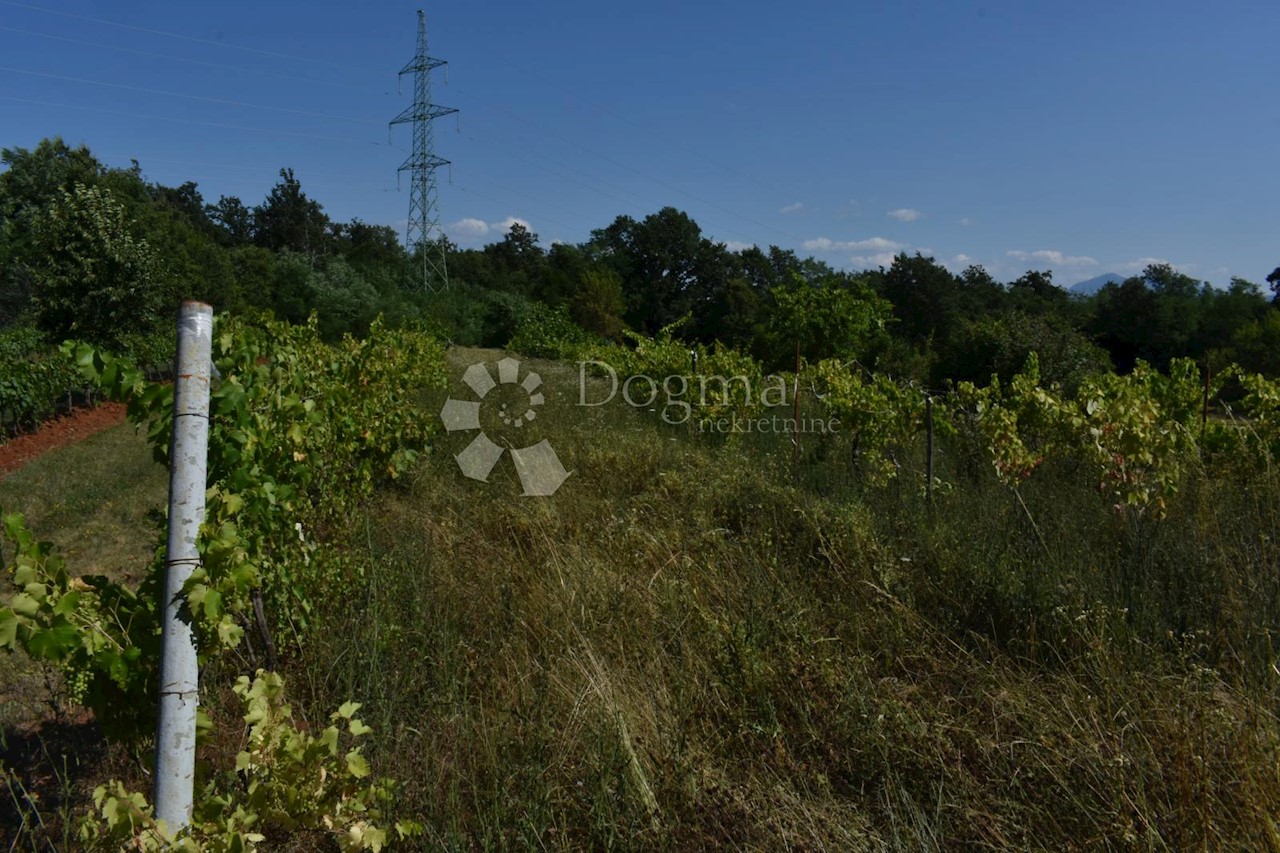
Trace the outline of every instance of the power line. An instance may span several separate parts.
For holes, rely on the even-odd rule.
[[[577,93],[559,84],[555,81],[531,69],[523,67],[502,56],[493,56],[493,60],[525,75],[538,79],[605,114],[610,116],[636,129],[648,133],[652,133],[652,126],[644,125],[630,119],[620,113],[613,111],[605,104]],[[764,182],[759,178],[745,173],[705,155],[677,142],[669,144],[714,165],[747,181],[751,184],[763,186],[782,197],[787,196],[785,192]]]
[[[377,120],[345,116],[244,102],[226,99],[159,90],[123,84],[92,80],[5,66],[0,66],[0,70],[15,73],[84,84],[99,86],[219,104],[282,112],[313,117],[356,122],[382,124]]]
[[[130,30],[272,57],[312,63],[347,70],[358,70],[363,72],[369,70],[279,52],[257,49],[150,28],[141,27],[98,18],[55,10],[9,0],[0,0],[0,4]],[[704,205],[709,206],[740,220],[775,232],[795,241],[801,242],[802,238],[776,227],[744,216],[739,212],[696,195],[563,136],[547,131],[535,123],[516,114],[496,107],[487,107],[497,112],[503,113],[516,120],[549,134],[613,165],[631,172],[646,180],[651,181]],[[107,86],[175,97],[180,97],[238,106],[287,112],[315,117],[361,122],[374,120],[330,115],[308,111],[231,101],[148,89],[79,79],[9,68],[7,70],[90,84]],[[500,62],[549,83],[583,102],[592,105],[601,111],[636,127],[640,126],[613,112],[597,102],[564,88],[540,75],[499,58]],[[760,181],[722,164],[717,164],[722,168],[754,182]],[[129,51],[147,55],[160,56],[142,51]],[[49,36],[73,42],[78,41],[63,37]],[[697,154],[686,146],[682,146],[687,152]],[[200,63],[218,67],[217,63]]]
[[[191,124],[201,126],[248,131],[310,139],[385,146],[385,143],[356,138],[325,135],[216,122],[135,113],[104,108],[44,101],[5,95],[0,95],[0,100],[10,101],[46,107],[51,107],[96,112],[130,118]]]
[[[638,208],[642,206],[636,202],[623,198],[612,193],[571,177],[527,158],[517,152],[509,155],[520,161],[550,174],[565,181],[576,184],[599,194],[613,199],[633,208]],[[481,141],[468,135],[464,136],[474,142]],[[608,185],[601,180],[597,182]],[[492,143],[491,139],[486,141]]]
[[[237,45],[221,41],[201,38],[155,29],[136,26],[108,20],[6,0],[0,0],[0,5],[4,5],[74,19],[155,35],[178,39],[186,41],[298,62],[305,62],[332,67],[346,71],[357,71],[367,73],[368,69],[334,63],[328,61]]]
[[[626,199],[591,184],[560,173],[542,164],[532,161],[517,152],[510,156],[557,177],[583,187],[601,195],[618,201],[632,209],[650,212],[665,205],[632,191],[617,187],[623,192],[636,197],[640,202]],[[618,186],[596,178],[578,169],[558,162],[535,152],[529,152],[570,171],[578,173],[591,181],[595,181],[606,186]],[[744,238],[748,241],[755,242],[743,232],[728,228],[715,229],[726,234]],[[464,133],[464,137],[476,142],[481,141]],[[716,225],[703,218],[703,225]],[[483,140],[493,143],[493,139]],[[502,145],[507,149],[513,146]]]
[[[91,47],[159,59],[167,61],[224,69],[262,76],[270,76],[320,85],[342,87],[366,92],[366,88],[343,82],[323,80],[240,66],[156,53],[121,46],[82,40],[54,34],[31,31],[0,25],[0,30]]]
[[[607,155],[594,150],[568,137],[542,127],[534,122],[508,110],[491,106],[487,108],[502,114],[584,151],[647,180],[651,181],[700,203],[717,209],[745,222],[773,231],[795,241],[802,241],[802,238],[771,225],[754,220],[720,204],[702,198],[681,188],[625,164]]]
[[[225,184],[247,185],[251,184],[260,185],[262,181],[247,177],[230,177],[215,175],[208,175],[176,174],[169,176],[163,170],[159,172],[144,172],[145,177],[153,181],[163,178],[168,180],[181,179],[185,182],[216,181]],[[397,192],[393,187],[382,188],[372,187],[369,183],[349,184],[309,183],[307,189],[325,189],[364,190],[368,192]]]
[[[224,168],[242,171],[269,171],[274,175],[279,171],[277,166],[266,166],[209,162],[205,161],[183,160],[159,157],[115,154],[116,153],[103,153],[96,156],[104,158],[124,158],[150,163],[163,163],[203,167]],[[367,180],[368,176],[348,173],[314,172],[307,171],[307,175],[314,177],[322,177],[357,180]]]
[[[483,107],[507,116],[582,150],[611,164],[702,204],[719,210],[735,218],[775,232],[795,241],[803,239],[778,228],[744,216],[739,212],[696,195],[680,187],[649,174],[569,138],[550,131],[519,115],[499,107]],[[136,26],[98,18],[59,11],[9,0],[0,0],[0,4],[139,32],[278,58],[307,62],[347,70],[367,70],[280,52],[262,50],[150,28]],[[343,116],[208,97],[70,77],[21,69],[0,67],[2,70],[86,84],[103,86],[171,97],[177,97],[256,109],[271,110],[314,117],[359,122],[371,122],[375,120]],[[291,79],[300,79],[315,83],[321,82],[293,76],[197,60],[187,60],[126,48],[98,44],[56,35],[19,30],[11,27],[0,27],[11,31],[97,47],[117,50],[169,60],[188,61],[196,64],[254,73],[266,73]],[[156,116],[144,116],[153,120],[184,121],[188,123],[286,135],[336,139],[336,137],[326,137],[221,123],[193,121]],[[601,111],[634,127],[640,126],[592,100],[569,90],[528,69],[520,69],[526,73],[548,82],[581,101],[592,105]],[[637,204],[579,181],[573,181],[594,191],[623,202],[630,207]],[[549,161],[585,175],[588,179],[609,186],[617,186],[545,157]],[[749,180],[755,180],[723,164],[716,164]],[[724,229],[727,233],[745,237],[741,232]],[[533,164],[553,174],[558,174],[538,164]],[[619,188],[624,193],[635,195],[632,191]],[[556,175],[564,180],[573,180],[563,175]],[[72,108],[94,109],[64,105]],[[509,67],[520,67],[508,62]],[[685,150],[697,155],[685,146]],[[335,84],[356,88],[346,84]]]
[[[596,218],[583,212],[547,201],[545,198],[520,191],[497,183],[487,180],[482,183],[503,194],[515,196],[526,199],[540,206],[560,211],[588,223],[597,223]],[[508,201],[503,201],[490,197],[485,197],[490,201],[502,205],[509,205]],[[451,182],[451,186],[466,192],[470,191],[467,187]],[[562,223],[555,223],[567,228],[572,227]]]
[[[504,205],[508,203],[495,198],[486,194],[467,187],[455,184],[454,188],[466,193],[499,205]],[[544,221],[572,231],[573,227],[551,218],[543,216],[539,217],[540,221]],[[505,192],[507,188],[501,188]]]

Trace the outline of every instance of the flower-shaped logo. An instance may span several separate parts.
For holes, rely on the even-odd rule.
[[[463,374],[463,382],[478,396],[476,401],[466,401],[449,398],[440,412],[446,431],[481,430],[467,447],[455,456],[461,471],[467,477],[485,482],[507,449],[494,442],[481,428],[480,416],[484,398],[499,385],[515,385],[519,377],[520,362],[513,358],[505,358],[497,363],[499,381],[495,382],[484,362],[472,364]],[[525,496],[551,496],[569,476],[549,442],[545,439],[524,448],[510,447],[510,453]],[[536,409],[545,402],[544,395],[538,390],[543,382],[537,373],[529,372],[519,386],[527,393],[527,405],[514,405],[504,402],[499,405],[498,417],[505,426],[517,430],[534,421],[537,415]]]

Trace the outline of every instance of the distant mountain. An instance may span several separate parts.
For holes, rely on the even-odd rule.
[[[1124,277],[1114,273],[1108,273],[1079,282],[1068,288],[1070,293],[1084,295],[1091,295],[1096,293],[1110,283],[1119,283],[1124,281]]]

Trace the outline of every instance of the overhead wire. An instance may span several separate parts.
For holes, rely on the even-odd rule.
[[[504,115],[543,133],[582,150],[614,166],[625,170],[647,181],[655,183],[703,205],[711,207],[739,220],[768,229],[796,241],[803,239],[778,228],[744,216],[739,212],[699,196],[675,185],[628,165],[579,142],[547,129],[523,116],[497,106],[480,104],[481,108]],[[305,62],[348,70],[372,71],[370,69],[356,68],[313,58],[260,49],[145,27],[141,27],[89,16],[55,10],[11,0],[0,0],[0,4],[63,17],[87,21],[98,24],[197,43],[282,59]],[[103,86],[157,95],[182,98],[249,108],[276,111],[327,119],[382,124],[381,120],[344,116],[209,97],[85,79],[4,66],[0,66],[0,70],[86,84]],[[329,136],[251,127],[226,123],[211,122],[160,116],[148,116],[104,109],[63,104],[62,107],[125,115],[152,120],[172,121],[232,129],[337,141],[366,141]],[[556,175],[563,180],[569,180],[593,191],[622,202],[631,207],[638,207],[636,203],[595,187],[557,173],[520,155],[513,155],[522,161]],[[110,49],[117,49],[171,60],[176,58],[125,48],[116,48],[61,36],[20,30],[10,27],[2,27],[7,30]],[[551,83],[574,97],[634,126],[634,123],[600,105],[592,100]],[[589,180],[605,185],[618,186],[562,164],[557,164],[584,175]],[[191,60],[196,63],[214,67],[224,67],[242,71],[253,71],[241,67]],[[40,103],[10,96],[1,96],[10,100]],[[747,236],[740,232],[724,229],[718,229],[737,236]],[[737,171],[724,164],[717,164],[729,172]],[[622,192],[638,197],[633,191],[619,188]],[[545,77],[534,72],[528,73],[545,81]],[[471,93],[458,90],[460,94],[471,97]],[[307,82],[318,83],[323,81],[308,80]],[[754,180],[738,172],[739,176]],[[508,62],[511,67],[519,67]],[[289,75],[274,74],[283,77]],[[551,158],[543,158],[553,162]]]
[[[185,181],[197,182],[202,180],[215,181],[225,184],[237,184],[246,185],[251,184],[260,185],[262,181],[247,177],[230,177],[215,175],[195,175],[182,173],[172,176]],[[368,192],[397,192],[392,188],[382,188],[374,187],[367,183],[361,184],[308,183],[308,189],[349,189],[364,190]],[[146,176],[153,181],[166,174],[163,169],[159,172],[147,172]]]
[[[506,202],[497,199],[484,193],[475,190],[455,183],[453,187],[463,192],[486,200],[496,204],[506,204]],[[542,220],[569,230],[574,230],[572,226],[548,217],[541,217]]]
[[[327,119],[378,124],[385,124],[380,120],[353,117],[282,107],[177,92],[173,92],[123,84],[99,81],[0,65],[2,71],[78,83],[119,89],[226,105],[281,112]]]
[[[502,114],[553,137],[647,180],[651,181],[700,203],[714,208],[743,221],[775,232],[795,241],[802,241],[802,238],[771,225],[754,220],[720,204],[700,197],[668,182],[645,173],[563,135],[546,129],[535,122],[503,108],[482,105],[481,109],[488,109]]]
[[[0,100],[24,103],[45,107],[52,107],[97,112],[129,118],[164,121],[288,136],[318,140],[356,143],[383,146],[387,143],[355,138],[249,126],[236,124],[180,118],[171,116],[160,116],[129,112],[105,108],[45,101],[6,95],[0,95]]]
[[[482,182],[504,193],[523,198],[541,206],[568,214],[585,222],[596,222],[596,218],[580,212],[554,203],[530,194],[504,186],[499,185],[491,181]],[[451,187],[466,191],[466,187],[454,182]]]
[[[0,5],[4,5],[74,19],[160,36],[266,56],[293,61],[323,65],[346,71],[357,71],[367,73],[368,69],[302,56],[238,45],[219,40],[206,39],[157,29],[142,27],[74,13],[8,0],[0,0]]]
[[[78,45],[148,57],[173,62],[216,68],[315,84],[340,87],[363,91],[365,87],[334,80],[321,80],[273,71],[202,60],[186,57],[155,53],[122,46],[89,41],[48,33],[38,32],[0,25],[0,30],[47,39],[56,40]]]
[[[202,167],[223,168],[241,171],[253,171],[257,172],[266,169],[276,173],[280,167],[276,166],[247,165],[243,163],[237,164],[190,160],[184,160],[150,156],[124,155],[112,153],[103,153],[98,155],[105,160],[111,158],[137,160],[140,164],[153,162]],[[317,172],[307,170],[306,174],[310,176],[357,180],[366,180],[367,176],[349,173]]]
[[[490,58],[495,62],[504,65],[524,75],[540,80],[548,85],[637,130],[652,132],[652,125],[643,125],[630,119],[623,114],[610,109],[608,105],[582,95],[533,70],[515,63],[503,56],[498,55]],[[754,185],[759,185],[771,190],[781,197],[786,197],[787,193],[755,176],[748,175],[741,171],[678,142],[667,142],[669,146],[679,148],[703,161],[713,164],[718,168],[735,175]]]
[[[622,203],[631,209],[644,212],[651,212],[665,205],[629,190],[619,189],[642,200],[639,202],[631,201],[583,181],[562,174],[542,164],[530,160],[519,153],[512,153],[509,155],[518,160],[555,176]],[[617,186],[592,176],[580,170],[533,152],[529,152],[561,167],[607,186]],[[733,236],[746,238],[748,242],[754,242],[745,234],[730,228],[716,227],[712,229]],[[464,136],[474,142],[483,142],[465,133]],[[704,218],[703,223],[714,226],[718,223],[709,223]],[[494,139],[484,140],[493,144]]]

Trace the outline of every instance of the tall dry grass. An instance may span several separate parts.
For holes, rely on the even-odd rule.
[[[1090,489],[1088,472],[1066,465],[1039,473],[1017,501],[958,443],[939,452],[938,473],[952,485],[927,505],[918,484],[919,448],[903,448],[904,476],[884,490],[861,485],[839,440],[805,442],[798,474],[787,442],[708,440],[662,426],[652,414],[613,408],[576,410],[569,396],[576,376],[554,365],[536,366],[562,396],[543,426],[573,476],[552,499],[524,499],[509,472],[484,485],[460,477],[446,448],[425,461],[413,482],[383,496],[353,523],[352,544],[369,566],[368,587],[358,600],[325,601],[317,637],[294,667],[292,682],[316,708],[354,697],[377,734],[376,772],[406,780],[400,805],[426,822],[430,846],[451,849],[1280,849],[1280,730],[1275,719],[1280,487],[1274,471],[1199,471],[1162,523],[1119,520]]]

